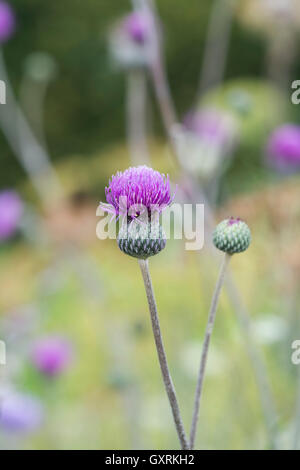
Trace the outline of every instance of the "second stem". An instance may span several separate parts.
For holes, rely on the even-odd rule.
[[[215,321],[217,308],[220,295],[221,291],[224,281],[226,270],[231,257],[231,255],[225,254],[222,265],[220,271],[219,276],[213,296],[208,319],[205,335],[201,358],[198,378],[196,390],[195,395],[194,408],[191,428],[190,439],[190,448],[193,449],[195,442],[200,405],[201,396],[202,396],[203,385],[210,341]]]

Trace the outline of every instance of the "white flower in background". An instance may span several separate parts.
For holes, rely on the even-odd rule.
[[[217,176],[223,171],[228,162],[228,158],[232,153],[237,142],[237,127],[232,116],[223,111],[211,108],[207,108],[202,110],[189,112],[185,117],[182,125],[177,125],[173,130],[173,137],[181,163],[188,172],[195,174],[203,181],[208,181]]]

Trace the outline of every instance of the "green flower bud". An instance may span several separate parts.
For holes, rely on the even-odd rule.
[[[157,254],[165,248],[166,244],[166,240],[164,232],[161,226],[158,222],[152,223],[139,222],[134,220],[128,224],[123,224],[119,232],[117,240],[120,250],[130,256],[141,259],[146,259]]]
[[[245,251],[249,247],[251,240],[251,233],[249,228],[246,223],[242,221],[238,218],[236,219],[232,217],[223,221],[215,228],[213,235],[213,242],[216,247],[217,248],[222,251],[232,255],[232,254],[239,253]]]

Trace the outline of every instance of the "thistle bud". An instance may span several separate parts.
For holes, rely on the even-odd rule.
[[[232,217],[221,222],[215,229],[213,236],[213,242],[216,248],[222,251],[231,255],[237,253],[243,252],[249,247],[251,240],[251,233],[249,228],[247,224],[238,218]]]
[[[130,224],[124,224],[120,230],[118,236],[118,245],[121,251],[130,256],[141,259],[146,259],[157,254],[165,248],[166,244],[166,240],[164,232],[161,225],[158,223],[144,223],[133,220]]]

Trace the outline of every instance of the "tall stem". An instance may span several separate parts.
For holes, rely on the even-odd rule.
[[[283,20],[277,26],[268,38],[266,64],[268,78],[272,80],[285,95],[289,91],[292,80],[293,64],[296,59],[297,53],[295,37],[296,37],[296,33],[292,27]]]
[[[193,449],[195,442],[196,433],[199,414],[200,402],[202,394],[205,372],[208,355],[209,346],[212,333],[215,321],[217,308],[220,295],[221,291],[224,281],[226,270],[230,259],[230,255],[225,254],[220,271],[218,280],[215,289],[213,296],[208,319],[205,335],[201,358],[196,390],[195,395],[194,408],[191,428],[190,437],[190,448]]]
[[[41,199],[47,207],[52,200],[54,195],[58,200],[64,193],[47,153],[36,139],[26,119],[15,98],[6,69],[5,62],[3,56],[2,50],[0,47],[0,72],[1,78],[6,82],[7,100],[7,105],[0,107],[0,125],[4,134],[22,166],[30,178],[33,185]]]
[[[149,154],[147,146],[146,114],[147,96],[147,91],[146,76],[144,70],[133,70],[128,72],[127,83],[127,132],[130,154],[133,167],[134,166],[144,164],[149,164]]]
[[[162,338],[159,321],[156,303],[148,265],[148,260],[139,260],[139,264],[143,278],[148,302],[151,319],[152,327],[159,361],[165,387],[169,401],[171,407],[176,428],[182,449],[189,449],[188,441],[185,433],[177,399],[175,390],[168,366],[167,360]]]
[[[214,0],[210,17],[204,53],[203,63],[201,73],[199,89],[199,96],[206,92],[208,88],[212,88],[217,86],[223,81],[229,45],[232,26],[234,3],[230,0]]]

